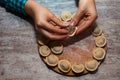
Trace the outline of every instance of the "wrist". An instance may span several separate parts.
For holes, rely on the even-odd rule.
[[[38,3],[33,0],[28,0],[25,5],[25,11],[27,14],[33,18],[35,17],[36,8],[38,4]]]

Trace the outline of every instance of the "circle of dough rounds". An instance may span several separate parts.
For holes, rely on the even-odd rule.
[[[61,19],[66,22],[69,22],[72,18],[72,14],[68,11],[63,11],[61,14]]]
[[[85,69],[83,64],[74,64],[76,65],[72,65],[72,68],[73,72],[78,73],[82,73],[84,70]]]
[[[58,57],[54,55],[48,55],[50,56],[46,57],[46,61],[49,66],[53,66],[53,67],[57,65],[58,63]]]
[[[104,59],[105,55],[105,50],[102,48],[97,48],[93,50],[93,57],[98,60],[100,60]]]
[[[99,36],[95,38],[95,40],[96,46],[100,47],[104,47],[106,44],[106,38],[103,36]]]
[[[94,60],[90,60],[92,61],[85,62],[85,68],[89,71],[95,71],[98,67],[99,64],[98,61]]]
[[[94,36],[98,36],[102,34],[102,29],[98,24],[94,29],[92,33]]]
[[[48,46],[44,45],[39,47],[39,51],[40,55],[44,57],[48,56],[51,52],[51,51]]]
[[[69,61],[65,60],[60,60],[58,63],[58,67],[62,72],[66,73],[70,71],[71,67],[71,65]]]
[[[55,41],[50,44],[51,47],[51,51],[55,54],[61,54],[63,51],[63,46],[59,41]]]

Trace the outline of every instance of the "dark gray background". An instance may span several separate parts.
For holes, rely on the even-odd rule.
[[[107,38],[108,46],[108,50],[107,55],[105,60],[99,68],[99,70],[94,74],[88,74],[83,76],[77,77],[69,77],[63,76],[54,72],[53,71],[48,69],[44,63],[42,61],[39,56],[37,49],[36,37],[34,28],[33,23],[33,21],[26,17],[22,17],[6,11],[4,8],[0,7],[0,80],[120,80],[120,0],[95,0],[96,2],[97,9],[99,16],[97,20],[98,23],[101,24],[105,34]],[[74,12],[78,9],[75,6],[74,0],[36,0],[47,7],[56,14],[60,15],[60,12],[64,10],[68,10],[72,12]]]

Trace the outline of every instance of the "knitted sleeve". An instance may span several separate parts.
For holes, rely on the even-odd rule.
[[[4,5],[5,7],[6,8],[13,11],[25,14],[24,8],[27,1],[28,0],[0,0],[0,4]]]

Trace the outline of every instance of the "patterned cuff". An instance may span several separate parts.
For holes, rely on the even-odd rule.
[[[5,1],[4,4],[6,8],[11,10],[14,11],[21,13],[26,14],[24,8],[27,1],[28,0],[2,0]]]

